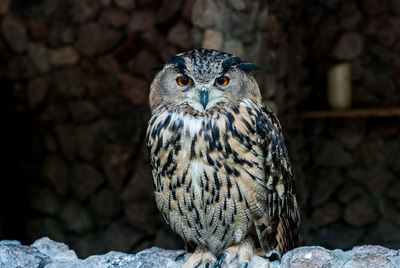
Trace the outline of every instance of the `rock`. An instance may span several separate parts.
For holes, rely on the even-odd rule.
[[[27,89],[27,95],[30,109],[34,109],[35,108],[43,102],[47,94],[48,90],[49,82],[47,78],[48,77],[39,77],[29,80],[29,81]]]
[[[101,239],[105,246],[105,250],[108,251],[112,250],[117,251],[129,252],[133,246],[143,238],[145,234],[143,232],[135,231],[128,227],[124,224],[120,223],[112,223],[109,227],[105,232],[105,233]]]
[[[73,65],[77,63],[79,59],[79,56],[75,50],[71,47],[67,46],[68,47],[64,47],[50,50],[49,55],[50,53],[50,62],[54,65],[58,66],[63,65]]]
[[[78,259],[76,253],[72,250],[70,250],[68,246],[64,243],[56,242],[52,240],[47,237],[43,237],[43,238],[36,240],[31,246],[36,248],[43,254],[49,256],[51,256],[51,259],[57,261],[67,261],[74,260]]]
[[[103,10],[100,16],[100,22],[110,26],[115,27],[117,28],[122,27],[128,24],[130,19],[128,15],[123,11],[119,9],[115,8],[111,8]]]
[[[291,267],[295,268],[308,267],[314,267],[333,266],[334,259],[335,255],[331,252],[321,247],[313,246],[315,247],[308,247],[306,251],[304,248],[298,248],[291,251],[287,254],[281,259],[281,267]]]
[[[245,48],[242,42],[232,39],[233,40],[228,40],[224,42],[224,47],[223,51],[230,53],[234,55],[243,59],[244,57],[245,59]]]
[[[160,64],[160,60],[156,57],[154,52],[150,52],[147,50],[141,50],[137,57],[130,61],[128,65],[129,70],[135,73],[140,74],[147,78],[150,81],[154,74],[155,73],[151,72],[151,69]]]
[[[155,236],[154,245],[161,248],[172,249],[176,249],[183,248],[183,242],[182,240],[176,233],[172,232],[169,226],[164,226],[163,228],[159,228],[156,233]]]
[[[349,149],[354,149],[362,140],[365,135],[366,130],[368,121],[365,119],[360,118],[358,119],[351,118],[351,119],[342,118],[339,120],[330,120],[328,128],[329,133],[334,137],[339,139],[343,146]]]
[[[0,267],[14,268],[25,267],[42,267],[50,262],[50,258],[40,252],[37,248],[19,245],[14,243],[6,244],[1,243],[0,246]]]
[[[11,0],[1,0],[0,3],[0,14],[2,15],[8,12],[9,7]]]
[[[400,15],[400,2],[396,0],[389,0],[389,8],[394,14],[399,15]]]
[[[122,84],[122,95],[126,97],[128,99],[134,104],[143,104],[147,103],[147,99],[149,90],[149,83],[144,80],[130,76],[129,74],[125,74],[123,73],[119,75],[119,79],[121,80]]]
[[[109,145],[105,147],[102,153],[100,162],[107,177],[109,183],[114,189],[119,190],[121,189],[123,181],[132,165],[131,158],[134,153],[134,149],[125,146],[115,145]]]
[[[397,26],[400,25],[400,17],[394,17],[383,15],[378,17],[369,19],[366,23],[363,30],[369,36],[376,39],[380,43],[386,46],[392,46],[395,42],[400,34],[400,27]]]
[[[167,250],[155,247],[149,248],[135,254],[129,254],[121,252],[112,251],[106,254],[90,256],[85,259],[81,259],[77,258],[75,253],[64,244],[55,242],[47,238],[42,238],[30,246],[23,246],[17,241],[0,241],[0,266],[13,268],[22,267],[44,267],[48,268],[71,267],[81,268],[88,267],[98,268],[111,266],[116,267],[162,267],[169,268],[182,266],[188,256],[183,254],[186,252],[182,250]],[[258,256],[253,256],[249,267],[271,268],[296,267],[397,267],[400,263],[400,252],[379,246],[374,246],[366,245],[355,247],[350,251],[334,250],[328,250],[324,248],[316,246],[306,247],[300,247],[288,252],[282,256],[281,263],[277,261],[271,262]],[[221,267],[241,267],[244,265],[235,258],[228,263],[224,262]],[[183,255],[183,258],[176,258]],[[126,237],[121,237],[121,239],[126,239]]]
[[[182,0],[176,0],[174,1],[162,1],[161,6],[158,10],[157,13],[156,17],[157,23],[162,25],[167,23],[174,18],[181,9],[182,7]]]
[[[81,157],[86,160],[90,161],[97,157],[101,150],[104,145],[104,141],[101,138],[101,132],[100,134],[101,129],[100,129],[102,122],[97,121],[89,125],[83,125],[76,128],[76,136],[77,151]]]
[[[366,142],[359,145],[355,148],[355,154],[358,160],[364,167],[369,168],[379,166],[384,163],[385,159],[385,153],[383,141],[379,139],[378,139]]]
[[[363,3],[362,8],[365,13],[370,16],[375,16],[381,14],[386,14],[386,13],[388,10],[387,1],[383,2],[378,0],[364,0]]]
[[[387,193],[386,191],[387,196],[393,199],[395,199],[400,200],[400,195],[397,193],[400,193],[400,181],[394,181],[392,185],[389,187]]]
[[[374,195],[374,197],[378,197],[386,190],[387,186],[391,181],[395,180],[393,174],[386,170],[383,170],[379,168],[371,168],[363,169],[365,168],[354,167],[349,172],[349,176],[360,184],[364,186],[368,189],[370,193]]]
[[[124,189],[123,196],[125,202],[131,202],[147,200],[147,201],[152,202],[154,201],[154,197],[152,181],[153,179],[151,173],[151,169],[149,163],[140,163],[135,170],[134,174],[128,184]]]
[[[358,33],[352,32],[350,33],[346,33],[341,36],[337,42],[331,53],[331,57],[332,57],[339,60],[348,60],[353,59],[357,57],[361,54],[363,50],[364,42],[362,38]]]
[[[15,57],[8,61],[7,72],[7,76],[12,79],[24,79],[32,77],[39,74],[37,74],[37,69],[36,67],[28,56],[24,56],[20,55]]]
[[[350,203],[346,208],[344,212],[344,217],[345,221],[355,226],[363,226],[367,224],[372,223],[377,218],[377,214],[375,210],[375,205],[373,201],[369,198],[365,196],[358,199]]]
[[[316,165],[325,166],[347,166],[353,164],[354,162],[352,155],[343,148],[339,141],[335,140],[321,139],[317,139],[314,143],[313,154],[316,160],[315,161]]]
[[[345,175],[339,170],[335,168],[326,168],[319,171],[315,177],[315,181],[313,183],[315,187],[312,192],[311,204],[314,206],[318,206],[326,202],[339,188],[343,184],[346,179]]]
[[[400,200],[393,200],[389,198],[382,198],[379,202],[379,209],[382,214],[387,219],[398,226],[400,225],[400,214],[397,212],[400,211]]]
[[[48,25],[46,19],[42,17],[38,18],[31,18],[28,25],[30,34],[31,35],[33,40],[40,42],[44,42],[47,40],[48,36]]]
[[[72,0],[71,6],[72,20],[76,23],[83,23],[89,20],[94,18],[97,14],[100,8],[97,0]]]
[[[350,226],[338,223],[334,223],[330,225],[319,229],[318,228],[312,236],[312,241],[311,243],[320,245],[331,248],[335,248],[348,249],[352,247],[357,244],[359,240],[363,237],[364,232],[362,228],[350,227]]]
[[[50,64],[48,51],[46,47],[39,43],[31,43],[29,44],[28,53],[29,55],[35,65],[40,72],[45,72],[49,70],[51,66]]]
[[[87,80],[86,82],[89,92],[89,97],[94,98],[103,97],[101,96],[107,95],[107,94],[117,90],[117,88],[118,80],[114,77],[112,75],[106,74],[102,74],[101,76],[97,76]]]
[[[120,7],[127,10],[132,10],[135,6],[135,4],[133,0],[114,0],[115,4]]]
[[[339,201],[344,204],[348,204],[349,202],[362,195],[365,194],[365,190],[364,190],[357,184],[351,182],[347,182],[344,187],[342,187],[337,196]]]
[[[132,18],[128,26],[128,32],[131,33],[149,30],[151,28],[155,25],[156,19],[154,12],[148,10],[144,10],[142,11],[138,11],[133,13]]]
[[[113,1],[111,0],[99,0],[99,2],[103,7],[107,7],[110,6],[111,2]]]
[[[84,72],[81,68],[77,67],[66,68],[61,70],[54,73],[52,77],[52,83],[57,91],[64,97],[81,97],[85,92],[85,84],[86,78]]]
[[[103,177],[95,168],[88,164],[75,164],[73,167],[73,171],[71,177],[71,186],[73,191],[81,200],[85,200],[88,197],[100,186],[103,181]]]
[[[360,23],[362,19],[362,14],[355,3],[353,2],[344,2],[341,6],[338,14],[338,18],[340,22],[340,23],[345,29],[350,30],[355,30]]]
[[[181,22],[176,23],[171,29],[168,34],[167,39],[172,43],[185,50],[188,50],[193,47],[191,33],[189,26],[186,23],[181,21]]]
[[[59,201],[56,194],[50,189],[46,187],[42,187],[36,186],[37,187],[33,187],[29,188],[29,205],[35,210],[42,213],[50,215],[56,215],[58,212],[60,205],[59,206]]]
[[[78,39],[76,43],[76,48],[83,54],[87,56],[93,56],[107,51],[120,41],[123,34],[107,27],[96,24],[92,22],[89,22],[81,27],[79,32]]]
[[[118,199],[117,195],[111,190],[107,188],[104,188],[98,192],[93,195],[90,200],[89,205],[92,212],[98,217],[109,219],[110,219],[114,216],[120,212],[121,208],[120,202]]]
[[[55,130],[57,134],[58,138],[61,148],[61,150],[64,155],[68,160],[73,161],[75,160],[77,148],[77,140],[76,136],[75,129],[72,124],[67,124],[63,125],[58,125]],[[54,179],[58,179],[55,176]]]
[[[265,31],[267,30],[268,25],[269,13],[267,8],[264,8],[259,14],[257,20],[257,26],[260,30]]]
[[[67,230],[73,232],[80,234],[84,233],[92,228],[92,224],[89,216],[83,205],[76,203],[72,201],[68,201],[62,208],[60,213],[60,217]]]
[[[9,12],[3,19],[2,24],[2,30],[4,37],[11,48],[12,48],[17,52],[22,52],[28,49],[29,40],[27,34],[27,30],[24,21],[19,17]]]
[[[246,1],[242,0],[229,0],[230,5],[235,9],[241,11],[245,10],[247,6]]]
[[[215,10],[219,10],[214,2],[215,1],[201,0],[197,0],[194,4],[192,10],[192,22],[194,25],[204,29],[215,25],[215,18],[216,17]]]
[[[370,253],[366,254],[357,254],[353,255],[350,259],[344,263],[342,267],[345,268],[353,268],[372,267],[380,267],[395,268],[395,266],[391,262],[389,258],[377,254],[373,254]]]
[[[68,181],[67,181],[69,174],[69,167],[63,159],[57,155],[48,155],[43,164],[42,171],[42,175],[55,189],[58,194],[65,195],[68,190]]]
[[[101,115],[101,112],[93,102],[89,100],[78,100],[70,103],[69,105],[74,122],[79,123],[85,123],[93,120],[97,118]]]
[[[223,42],[223,39],[222,32],[218,30],[212,29],[207,29],[204,34],[202,46],[204,48],[212,49],[221,50]]]
[[[132,226],[136,228],[144,231],[150,234],[155,232],[158,221],[155,220],[155,215],[158,215],[158,210],[157,212],[155,204],[147,201],[137,201],[131,202],[126,204],[125,210],[125,214],[128,221]]]
[[[335,202],[331,202],[321,207],[314,210],[312,216],[313,227],[316,228],[327,225],[338,220],[340,218],[341,210],[340,206],[336,203]]]

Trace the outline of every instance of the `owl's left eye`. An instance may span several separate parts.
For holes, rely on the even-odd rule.
[[[225,86],[228,85],[228,84],[230,80],[227,76],[221,76],[216,79],[216,83],[221,86]]]
[[[190,85],[193,82],[191,78],[187,76],[181,76],[176,79],[178,85],[183,87],[184,86]]]

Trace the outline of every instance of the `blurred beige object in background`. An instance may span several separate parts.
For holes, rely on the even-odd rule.
[[[333,109],[343,109],[350,108],[351,104],[351,69],[349,63],[343,63],[332,66],[329,70],[327,76],[327,94],[328,102],[329,106]]]

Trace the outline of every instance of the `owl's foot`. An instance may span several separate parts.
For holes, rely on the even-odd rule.
[[[196,267],[211,268],[214,263],[216,262],[216,258],[206,247],[202,246],[198,246],[193,254],[187,254],[190,255],[186,261],[181,268],[191,268]]]
[[[247,268],[249,264],[254,253],[253,247],[253,243],[243,241],[240,244],[234,245],[228,248],[222,253],[217,262],[215,266],[216,267],[222,267],[222,263],[226,263],[228,268],[230,262],[232,262],[234,259],[238,258],[238,262],[243,265],[243,268]]]
[[[281,260],[281,255],[278,251],[274,250],[269,251],[266,255],[265,255],[271,263],[272,262],[277,260],[280,264]]]

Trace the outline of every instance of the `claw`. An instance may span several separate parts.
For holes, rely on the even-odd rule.
[[[215,261],[213,268],[220,268],[224,260],[227,255],[227,253],[225,252],[223,252],[218,259],[216,263]]]
[[[206,264],[205,262],[204,268],[209,268],[210,267],[210,263],[208,261]]]
[[[246,261],[244,264],[243,268],[248,268],[248,264],[250,264]]]
[[[180,254],[175,257],[175,261],[178,261],[184,259],[184,258],[187,253],[188,252],[184,252]]]
[[[269,256],[268,257],[269,261],[272,262],[276,260],[280,263],[281,261],[281,255],[278,251],[274,250],[272,251],[271,251]]]

